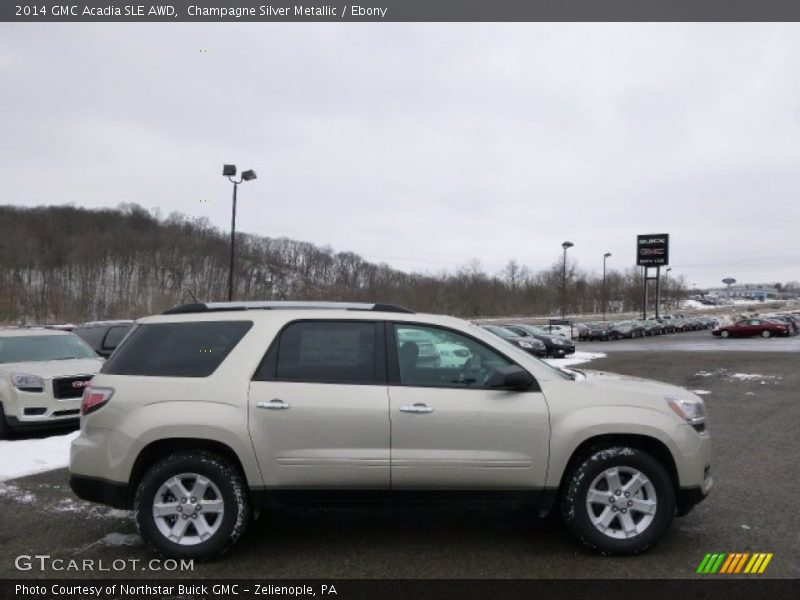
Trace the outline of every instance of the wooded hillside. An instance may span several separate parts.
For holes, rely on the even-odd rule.
[[[181,302],[227,300],[229,235],[211,226],[206,220],[174,214],[162,220],[138,205],[122,205],[116,209],[91,210],[67,206],[27,208],[0,205],[0,322],[49,323],[137,317],[158,312]],[[465,257],[465,266],[453,273],[428,274],[406,273],[384,264],[370,263],[352,252],[340,252],[298,241],[237,234],[236,299],[286,299],[375,301],[397,303],[419,311],[468,316],[555,314],[560,310],[562,269],[557,256],[551,269],[534,274],[512,260],[501,274],[487,275],[473,257]],[[567,312],[584,313],[601,309],[602,276],[585,273],[572,262],[568,267]],[[634,267],[625,273],[609,271],[608,298],[624,302],[629,310],[640,304],[641,276]],[[682,295],[681,281],[670,281],[672,296]]]

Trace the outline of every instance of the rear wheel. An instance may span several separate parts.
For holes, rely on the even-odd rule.
[[[146,473],[138,488],[135,504],[135,514],[140,535],[159,554],[173,558],[210,559],[223,555],[231,549],[243,532],[250,519],[251,513],[244,481],[237,468],[221,457],[211,453],[187,451],[173,454],[157,464]]]
[[[763,338],[767,338],[771,337],[771,331],[769,330],[766,330],[762,331],[761,335]]]
[[[638,449],[624,446],[614,446],[595,450],[569,473],[561,506],[563,518],[567,527],[583,545],[602,554],[638,554],[655,545],[668,529],[675,513],[675,492],[672,480],[662,465],[652,456]]]

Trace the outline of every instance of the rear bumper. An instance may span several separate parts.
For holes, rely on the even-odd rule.
[[[69,483],[72,490],[80,499],[107,505],[119,509],[132,509],[132,503],[129,497],[127,484],[93,477],[74,474],[70,474]]]

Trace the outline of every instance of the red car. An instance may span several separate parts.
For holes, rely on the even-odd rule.
[[[712,331],[713,335],[725,338],[732,337],[739,337],[760,336],[766,338],[773,336],[786,336],[790,335],[790,328],[786,325],[772,321],[760,319],[746,319],[737,322],[731,325],[719,327]]]

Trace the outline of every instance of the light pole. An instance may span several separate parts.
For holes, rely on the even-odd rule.
[[[236,166],[227,164],[223,166],[223,176],[226,176],[233,184],[232,217],[230,247],[230,256],[228,286],[228,301],[233,301],[235,249],[235,230],[237,202],[237,191],[238,185],[246,181],[253,180],[257,178],[255,171],[249,170],[242,172],[239,181],[234,180],[237,170]]]
[[[668,286],[669,278],[669,274],[672,269],[670,266],[665,271],[664,292],[665,304],[668,309],[670,305],[669,298],[669,284]]]
[[[606,276],[606,260],[613,255],[609,252],[605,252],[603,259],[603,321],[607,320],[606,319],[607,299]]]
[[[562,242],[563,254],[562,286],[562,301],[561,314],[562,320],[565,316],[566,305],[567,297],[567,249],[575,245],[569,241]]]

